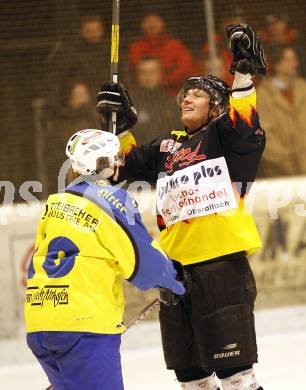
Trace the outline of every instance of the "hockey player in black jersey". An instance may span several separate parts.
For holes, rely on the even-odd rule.
[[[263,77],[265,73],[265,61],[262,47],[254,31],[247,25],[227,26],[227,34],[233,55],[233,61],[230,71],[236,75],[231,89],[220,79],[209,75],[192,77],[187,80],[177,96],[184,128],[172,131],[166,136],[153,141],[148,145],[137,148],[130,130],[137,120],[137,113],[126,90],[120,85],[109,83],[103,85],[98,95],[98,110],[103,124],[107,125],[110,113],[117,110],[117,123],[122,147],[126,154],[126,163],[119,176],[133,180],[145,180],[156,183],[156,192],[160,241],[163,248],[174,261],[179,262],[191,277],[192,285],[188,294],[181,301],[161,293],[160,321],[165,361],[168,369],[173,369],[183,389],[218,389],[215,375],[221,380],[223,390],[235,390],[262,389],[256,379],[253,366],[257,361],[257,351],[253,312],[256,295],[256,285],[247,258],[262,246],[253,218],[245,206],[245,197],[255,177],[265,144],[265,136],[260,124],[256,110],[256,94],[252,80],[253,76]]]

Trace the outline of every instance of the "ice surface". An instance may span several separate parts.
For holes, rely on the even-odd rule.
[[[259,362],[255,368],[260,384],[267,390],[306,390],[306,305],[280,309],[262,310],[256,311],[256,321],[258,338]],[[158,323],[140,323],[132,328],[122,338],[122,363],[125,386],[125,390],[175,390],[180,388],[172,372],[165,370],[160,340]],[[24,338],[0,341],[0,389],[5,390],[41,390],[47,387],[48,382],[42,370],[30,353],[25,345]]]

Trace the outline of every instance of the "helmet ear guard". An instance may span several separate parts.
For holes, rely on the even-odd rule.
[[[102,179],[103,178],[107,178],[113,176],[115,168],[115,166],[113,162],[109,157],[101,157],[97,159],[96,164],[96,168],[95,173],[100,175]]]
[[[119,168],[124,165],[125,161],[125,157],[124,153],[119,152],[114,158],[108,157],[99,157],[96,162],[96,168],[95,173],[100,175],[102,179],[103,178],[107,178],[112,177],[115,173],[117,168]]]

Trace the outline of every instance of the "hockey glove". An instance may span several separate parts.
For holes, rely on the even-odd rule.
[[[180,263],[176,261],[172,261],[173,265],[177,272],[177,280],[179,280],[183,285],[185,289],[185,294],[183,295],[179,295],[174,293],[168,289],[162,288],[158,289],[160,290],[160,295],[159,299],[161,303],[165,304],[166,306],[177,305],[179,302],[184,296],[190,292],[192,283],[190,274],[188,273]]]
[[[229,42],[230,48],[233,54],[233,61],[231,65],[230,72],[234,74],[236,71],[245,74],[257,75],[262,78],[266,75],[266,64],[264,51],[258,38],[254,30],[250,26],[246,25],[237,24],[235,25],[230,25],[226,27],[226,32]]]
[[[120,84],[110,82],[103,84],[97,96],[97,111],[99,112],[101,120],[102,130],[107,131],[109,130],[109,121],[111,116],[111,112],[117,112],[116,134],[118,135],[131,128],[136,124],[137,120],[137,114],[136,110],[126,89]]]

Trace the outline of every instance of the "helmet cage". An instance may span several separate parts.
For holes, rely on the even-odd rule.
[[[198,89],[202,90],[207,93],[210,97],[210,101],[209,103],[211,107],[215,107],[221,104],[224,110],[228,106],[229,102],[230,89],[228,85],[222,80],[214,76],[207,75],[205,76],[196,76],[188,78],[179,93],[177,97],[177,102],[180,107],[187,92],[191,89]]]

